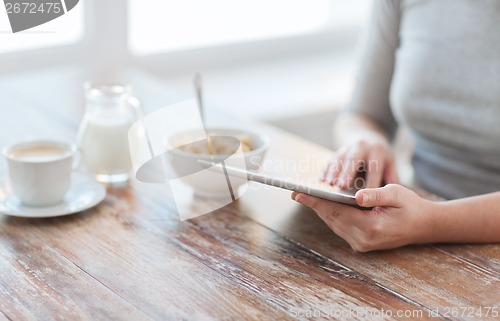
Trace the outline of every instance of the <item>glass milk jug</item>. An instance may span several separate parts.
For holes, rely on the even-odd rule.
[[[87,169],[95,175],[98,181],[108,183],[123,182],[128,180],[132,167],[131,159],[128,142],[128,130],[141,114],[139,101],[131,93],[131,85],[105,84],[86,82],[84,86],[86,106],[84,116],[79,131],[78,140],[83,162]]]

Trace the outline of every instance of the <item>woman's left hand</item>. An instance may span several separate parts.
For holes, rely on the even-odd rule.
[[[363,252],[400,247],[409,244],[425,242],[427,235],[430,231],[434,219],[433,215],[435,208],[434,203],[420,197],[412,191],[400,185],[390,184],[380,188],[363,189],[356,193],[356,202],[362,207],[373,207],[373,210],[361,210],[351,206],[314,197],[306,194],[294,192],[291,198],[298,202],[313,209],[326,224],[339,236],[349,243],[353,250]]]

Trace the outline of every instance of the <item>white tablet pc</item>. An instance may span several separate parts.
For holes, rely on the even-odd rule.
[[[237,168],[225,165],[223,167],[221,162],[216,164],[201,160],[197,161],[209,170],[213,171],[234,177],[241,178],[247,178],[248,180],[292,191],[300,192],[324,199],[341,203],[365,210],[369,210],[372,208],[361,207],[357,204],[354,196],[344,193],[315,188],[306,185],[298,184],[289,180],[285,180]]]

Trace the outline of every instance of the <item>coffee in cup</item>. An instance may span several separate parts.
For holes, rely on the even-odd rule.
[[[76,148],[69,144],[63,142],[44,140],[36,141],[22,142],[7,147],[2,151],[8,162],[10,184],[14,193],[24,205],[31,206],[48,206],[56,204],[62,201],[70,185],[74,159]]]

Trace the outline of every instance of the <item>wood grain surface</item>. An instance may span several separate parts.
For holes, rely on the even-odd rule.
[[[107,186],[108,194],[103,202],[94,208],[66,217],[43,219],[21,219],[0,214],[0,320],[328,320],[500,320],[500,316],[485,311],[488,307],[500,309],[500,246],[496,244],[484,245],[421,245],[364,254],[353,252],[347,244],[331,232],[314,213],[290,200],[290,192],[253,184],[242,198],[220,210],[188,221],[180,221],[167,186],[141,183],[133,179],[124,186]],[[20,138],[41,137],[74,137],[82,112],[81,101],[76,97],[83,75],[70,71],[57,73],[45,72],[25,78],[0,80],[0,142],[2,146]],[[262,124],[251,124],[254,129],[269,136],[272,141],[264,170],[272,174],[316,184],[318,175],[331,152],[299,138]],[[149,94],[147,110],[155,110],[154,99],[167,100],[160,84],[153,90],[155,79],[134,78],[134,86]],[[22,89],[31,84],[37,95],[23,95]],[[0,172],[5,180],[6,166],[2,159]],[[73,88],[66,94],[59,94],[64,85]],[[194,199],[196,206],[204,206],[204,200]]]

